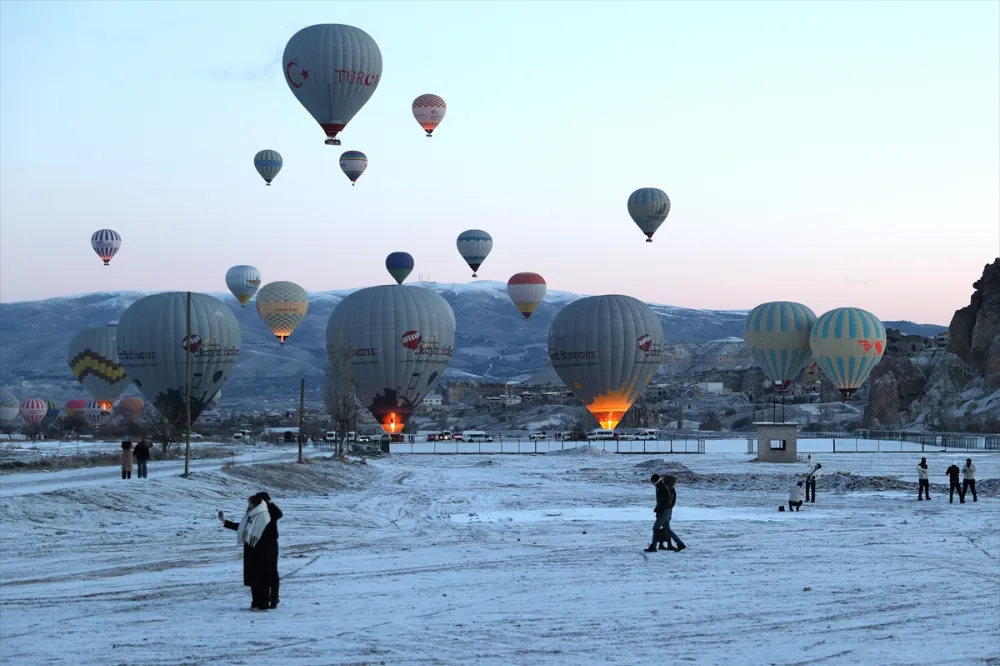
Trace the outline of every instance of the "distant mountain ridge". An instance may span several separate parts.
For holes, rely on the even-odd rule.
[[[549,291],[530,321],[524,321],[506,294],[506,283],[491,281],[462,284],[413,283],[441,294],[454,309],[457,323],[455,355],[445,378],[492,381],[525,380],[547,368],[547,335],[554,316],[564,305],[585,296],[561,291]],[[69,372],[66,355],[69,341],[80,329],[120,319],[123,312],[138,299],[155,292],[118,291],[92,293],[34,301],[0,303],[0,384],[23,398],[30,394],[62,401],[85,394]],[[243,309],[229,293],[211,293],[234,310],[242,329],[243,341],[241,360],[224,390],[226,405],[266,404],[280,396],[297,394],[298,378],[306,377],[310,401],[321,401],[321,384],[325,369],[325,330],[331,311],[351,290],[310,292],[310,308],[305,320],[281,348],[258,316],[253,302]],[[704,343],[733,337],[741,339],[746,310],[718,311],[649,304],[662,322],[666,343]],[[886,320],[885,325],[907,334],[932,335],[948,329],[943,326]]]

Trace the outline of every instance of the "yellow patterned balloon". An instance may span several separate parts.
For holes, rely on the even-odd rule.
[[[294,283],[286,281],[276,281],[268,284],[261,288],[256,297],[257,310],[262,319],[283,346],[285,341],[304,319],[308,309],[308,295],[302,287]]]

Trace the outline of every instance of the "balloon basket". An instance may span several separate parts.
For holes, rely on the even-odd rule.
[[[651,243],[653,242],[651,238],[647,238],[646,241],[647,243]]]
[[[342,145],[340,140],[338,139],[333,138],[329,138],[325,140],[325,144],[327,145],[338,146]]]
[[[271,183],[265,183],[265,185],[269,187],[270,185],[271,187]]]

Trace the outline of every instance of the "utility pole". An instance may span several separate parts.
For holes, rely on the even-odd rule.
[[[191,292],[188,290],[186,301],[186,324],[185,367],[185,401],[186,423],[186,435],[184,477],[189,476],[190,470],[191,408],[190,398],[191,380],[190,364],[192,343],[191,338]]]
[[[304,415],[304,396],[305,382],[304,377],[301,379],[300,390],[299,421],[298,422],[298,463],[303,463],[304,461],[303,457],[304,435],[303,429]]]

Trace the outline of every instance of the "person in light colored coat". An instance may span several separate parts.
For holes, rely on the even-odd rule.
[[[976,478],[975,475],[976,467],[971,458],[966,460],[966,465],[962,468],[963,478],[963,488],[962,495],[966,496],[971,489],[974,503],[978,501],[975,482]]]
[[[122,473],[122,479],[130,479],[133,468],[133,454],[131,441],[124,441],[121,443],[122,449],[122,461],[121,465]]]
[[[930,500],[929,493],[929,471],[927,462],[925,457],[923,457],[917,467],[919,480],[918,485],[918,500],[922,500],[925,499]]]
[[[803,482],[799,481],[795,486],[793,486],[789,494],[789,511],[799,511],[803,503]]]

